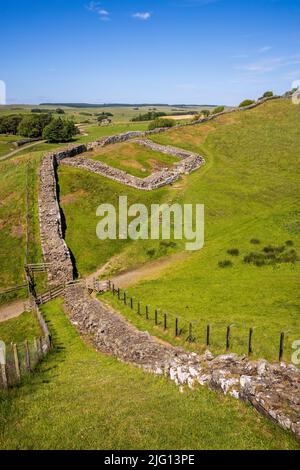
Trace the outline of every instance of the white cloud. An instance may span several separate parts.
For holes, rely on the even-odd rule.
[[[273,48],[270,46],[265,46],[261,48],[257,51],[261,54],[265,53],[271,50]]]
[[[95,13],[99,16],[102,21],[108,21],[109,19],[109,12],[105,9],[102,6],[100,2],[91,1],[86,7],[88,11]]]
[[[288,66],[300,64],[300,55],[295,55],[287,57],[279,57],[262,60],[252,63],[247,64],[242,66],[235,67],[240,70],[244,70],[250,72],[265,73],[274,71]]]
[[[150,12],[137,12],[133,14],[132,17],[140,20],[144,20],[145,21],[150,19],[152,15]]]

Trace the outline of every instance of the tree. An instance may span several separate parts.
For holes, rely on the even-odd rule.
[[[52,118],[50,114],[34,114],[30,115],[25,115],[20,123],[18,127],[18,133],[24,137],[33,138],[37,138],[42,137],[43,131],[46,126],[51,122]]]
[[[212,112],[213,115],[216,114],[223,112],[225,109],[225,107],[223,106],[219,106],[215,108]]]
[[[65,112],[62,108],[58,108],[54,111],[58,114],[65,114]]]
[[[4,116],[0,118],[0,134],[10,134],[15,135],[18,133],[18,129],[19,125],[23,118],[23,116],[21,115],[14,114],[10,115]]]
[[[241,102],[239,106],[240,108],[249,106],[255,103],[255,101],[248,99],[246,100],[245,100],[242,102]]]
[[[69,120],[64,120],[60,118],[52,120],[45,128],[43,132],[43,138],[50,143],[69,142],[77,133],[77,129],[73,121]]]
[[[159,128],[169,127],[173,127],[175,124],[174,120],[168,119],[160,119],[158,118],[156,119],[150,123],[148,128],[149,130],[153,130]]]

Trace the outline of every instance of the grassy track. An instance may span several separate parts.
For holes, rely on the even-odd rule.
[[[192,392],[186,391],[182,396],[175,385],[162,378],[155,377],[131,366],[120,363],[114,359],[97,353],[82,341],[63,313],[60,299],[42,308],[54,334],[55,350],[40,366],[37,373],[18,389],[12,390],[8,396],[0,393],[0,449],[190,449],[294,449],[299,448],[293,437],[259,415],[248,406],[202,388]]]

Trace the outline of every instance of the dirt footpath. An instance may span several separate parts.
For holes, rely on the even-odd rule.
[[[6,305],[0,306],[0,322],[3,322],[13,318],[15,318],[21,315],[25,310],[24,304],[24,300],[18,300]]]

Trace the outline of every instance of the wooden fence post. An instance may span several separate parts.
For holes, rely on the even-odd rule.
[[[139,301],[138,303],[138,313],[140,316],[141,312],[141,305]]]
[[[175,337],[178,337],[178,318],[176,318],[175,321]]]
[[[252,344],[253,336],[253,328],[250,328],[249,333],[248,351],[248,356],[250,356],[253,352]]]
[[[230,339],[231,327],[229,326],[227,327],[226,340],[226,350],[228,351],[230,348]]]
[[[150,319],[149,318],[149,309],[148,305],[146,305],[145,310],[146,320]]]
[[[206,340],[206,345],[209,346],[210,346],[210,341],[211,341],[210,337],[211,329],[210,325],[207,325]]]
[[[164,329],[166,332],[167,328],[167,314],[164,314]]]
[[[120,293],[120,288],[118,288],[118,300],[120,300],[120,295],[121,291]]]
[[[15,370],[17,379],[19,381],[21,380],[20,365],[19,360],[18,349],[16,344],[12,344],[12,347],[14,359]]]
[[[280,338],[279,355],[279,362],[281,362],[283,358],[284,348],[284,341],[285,335],[282,331]]]
[[[192,323],[190,323],[189,326],[189,335],[188,340],[190,343],[193,342],[192,327]]]
[[[1,369],[2,381],[4,389],[8,389],[8,383],[6,371],[6,366],[5,364],[1,364]]]
[[[25,363],[26,369],[30,374],[31,370],[30,351],[29,348],[28,339],[24,342],[25,354]]]
[[[42,357],[44,353],[43,350],[43,342],[41,336],[38,341],[38,344],[40,357]]]
[[[127,295],[125,290],[124,293],[124,305],[127,305]]]
[[[130,306],[132,310],[133,308],[133,299],[131,296],[130,301]]]
[[[159,310],[155,309],[155,324],[157,327],[158,323],[158,311]]]

